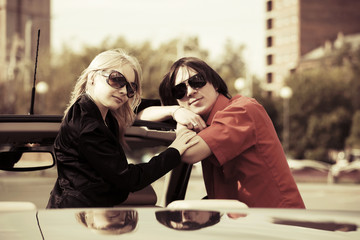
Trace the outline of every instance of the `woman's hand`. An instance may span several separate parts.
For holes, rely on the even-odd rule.
[[[176,122],[185,126],[189,129],[191,129],[197,132],[201,131],[202,130],[207,127],[205,122],[201,117],[201,116],[193,112],[192,111],[182,107],[180,107],[174,111],[172,115],[173,118]]]
[[[176,138],[169,147],[170,148],[171,147],[177,149],[181,155],[189,148],[193,146],[199,142],[199,139],[193,138],[197,135],[196,134],[195,132],[185,128],[181,129],[177,129],[176,132]]]

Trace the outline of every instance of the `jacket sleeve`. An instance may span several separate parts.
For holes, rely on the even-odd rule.
[[[80,133],[79,144],[79,148],[80,158],[88,162],[91,166],[104,180],[120,190],[125,190],[131,192],[139,190],[145,187],[158,179],[177,166],[181,161],[181,157],[178,151],[173,148],[169,148],[158,155],[153,157],[149,162],[137,164],[128,164],[124,151],[116,138],[107,131],[106,127],[103,127],[95,123],[93,126],[89,126]]]

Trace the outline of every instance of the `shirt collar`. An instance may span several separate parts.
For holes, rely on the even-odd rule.
[[[206,124],[209,125],[210,125],[215,115],[218,111],[222,110],[227,107],[231,99],[229,99],[223,95],[221,94],[220,93],[216,100],[214,105],[213,106],[208,118],[206,121]]]

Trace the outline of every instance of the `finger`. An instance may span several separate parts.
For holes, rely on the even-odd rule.
[[[180,140],[185,144],[192,140],[196,135],[196,133],[194,132],[192,133],[188,133],[183,136],[182,136]]]
[[[184,134],[185,133],[187,133],[185,132],[189,130],[186,128],[178,128],[176,129],[175,130],[176,136],[180,136]]]
[[[187,128],[189,129],[193,129],[194,127],[192,123],[190,122],[186,124]]]
[[[197,144],[197,142],[198,144],[200,140],[197,138],[192,138],[191,140],[186,143],[186,146],[189,148]]]
[[[190,139],[194,137],[195,135],[196,137],[196,132],[189,130],[187,131],[189,132],[184,132],[181,137],[182,138],[186,139]]]
[[[200,132],[203,128],[201,127],[203,126],[198,125],[194,126],[193,130],[196,132]]]
[[[193,123],[193,130],[197,131],[195,132],[200,132],[202,130],[206,128],[206,123],[205,125],[204,121],[199,121],[195,123]]]
[[[194,131],[186,129],[182,130],[182,131],[177,133],[176,137],[178,140],[185,141],[186,139],[194,137],[197,134]]]
[[[199,128],[203,129],[207,127],[206,122],[200,117],[196,119],[198,120],[196,121],[199,126]]]
[[[205,121],[202,120],[200,124],[203,130],[204,129],[207,127],[207,126],[205,122]]]

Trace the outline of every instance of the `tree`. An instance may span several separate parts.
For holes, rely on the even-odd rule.
[[[191,37],[187,39],[174,39],[168,42],[164,43],[154,50],[148,50],[151,49],[150,45],[144,46],[144,51],[138,55],[142,65],[144,78],[143,84],[143,89],[147,89],[145,90],[142,95],[145,98],[159,98],[158,87],[164,76],[170,68],[173,63],[181,57],[190,56],[198,57],[202,59],[207,59],[208,55],[208,52],[200,47],[197,37]],[[145,51],[148,54],[144,54]]]
[[[182,56],[194,56],[207,60],[208,52],[200,47],[197,37],[193,37],[186,39],[175,39],[160,45],[156,50],[151,46],[150,42],[132,44],[122,37],[114,39],[104,39],[102,43],[98,46],[93,46],[85,45],[76,51],[69,45],[64,45],[61,52],[57,54],[53,54],[51,58],[39,56],[37,80],[46,82],[49,86],[48,92],[41,95],[36,94],[35,109],[35,114],[62,114],[65,109],[76,81],[83,71],[97,54],[108,49],[119,48],[123,48],[130,54],[138,58],[143,70],[143,78],[142,87],[143,91],[142,98],[159,98],[158,91],[158,87],[163,77],[170,67],[172,63]],[[14,100],[10,108],[5,105],[0,105],[0,111],[3,113],[28,113],[30,105],[31,87],[25,88],[21,77],[17,76],[12,83],[11,88],[16,90],[13,94],[1,95]],[[6,88],[1,85],[0,91],[5,91]]]
[[[341,67],[328,68],[312,70],[295,74],[288,79],[288,84],[294,91],[292,99],[290,101],[291,110],[290,115],[290,147],[292,155],[297,158],[310,158],[324,161],[328,161],[327,152],[330,148],[339,150],[344,148],[345,139],[349,133],[349,128],[353,111],[351,102],[352,97],[350,92],[351,86],[352,73],[345,68]]]
[[[235,45],[232,41],[228,40],[224,46],[224,50],[218,62],[214,63],[214,68],[224,80],[227,84],[229,91],[232,95],[238,92],[237,91],[234,86],[235,80],[241,77],[244,78],[246,77],[246,67],[245,62],[243,58],[243,52],[246,46],[242,45]]]
[[[350,148],[355,148],[360,149],[360,110],[359,110],[355,112],[355,113],[352,120],[352,125],[349,137],[346,140],[346,146]]]

